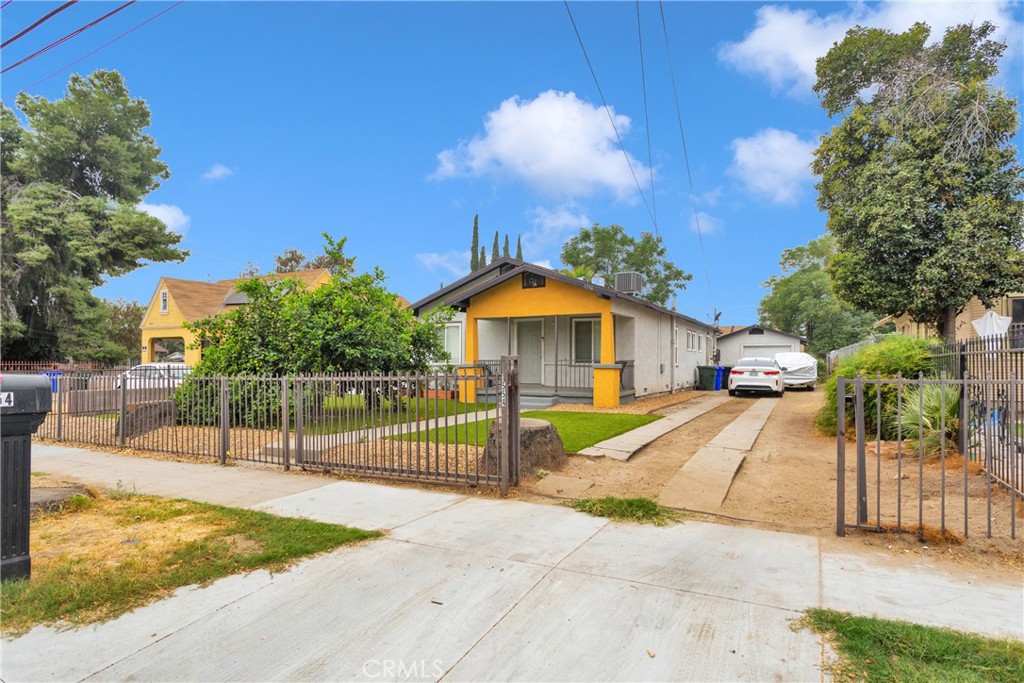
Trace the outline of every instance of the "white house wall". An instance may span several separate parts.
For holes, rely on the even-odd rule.
[[[730,366],[735,365],[744,355],[744,347],[748,347],[746,356],[774,357],[775,353],[782,350],[796,352],[801,351],[799,340],[791,336],[783,335],[770,330],[765,330],[764,334],[750,335],[747,330],[744,330],[718,339],[718,347],[721,352],[720,361],[721,365]],[[762,347],[765,351],[758,351],[756,347]]]

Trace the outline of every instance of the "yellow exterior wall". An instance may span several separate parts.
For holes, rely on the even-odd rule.
[[[160,293],[167,290],[165,284],[161,278],[151,301],[146,315],[141,325],[141,362],[154,362],[153,340],[168,337],[180,337],[184,339],[185,347],[185,361],[188,365],[195,366],[201,358],[201,350],[190,348],[195,341],[195,336],[184,327],[186,320],[174,300],[172,295],[168,291],[168,310],[165,314],[160,312]]]
[[[477,323],[480,319],[594,315],[601,315],[601,364],[615,364],[615,340],[611,301],[599,297],[590,291],[549,278],[545,287],[524,289],[521,278],[516,277],[472,297],[466,313],[466,364],[475,363],[479,358]],[[613,407],[619,405],[619,392],[620,380],[618,368],[594,368],[594,405],[600,407]],[[475,389],[472,382],[466,382],[466,400],[475,402]]]

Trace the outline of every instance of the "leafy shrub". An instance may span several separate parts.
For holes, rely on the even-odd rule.
[[[919,444],[917,437],[921,436],[920,442],[925,455],[934,455],[940,451],[944,439],[948,448],[956,448],[960,427],[960,406],[959,387],[953,386],[924,385],[919,388],[912,388],[904,393],[894,429],[902,426],[902,436],[910,441],[916,450]]]
[[[898,375],[911,379],[922,374],[930,376],[935,374],[935,363],[928,347],[934,342],[893,334],[881,342],[867,347],[852,356],[842,359],[824,385],[825,400],[816,420],[817,427],[824,433],[834,436],[837,432],[837,379],[840,375],[851,380],[858,374],[869,379],[880,378],[894,378]],[[864,408],[866,417],[877,415],[879,401],[882,409],[882,434],[873,436],[885,438],[895,435],[896,386],[885,386],[876,391],[876,386],[866,386],[864,394]],[[875,420],[869,417],[867,424],[868,429],[874,428]],[[847,386],[848,396],[853,394],[852,381]],[[852,414],[847,417],[852,421]]]

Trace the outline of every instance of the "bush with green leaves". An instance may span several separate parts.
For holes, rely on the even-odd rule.
[[[893,429],[916,449],[920,446],[926,456],[934,455],[940,452],[944,441],[948,450],[956,447],[960,430],[960,388],[956,386],[943,386],[932,384],[927,384],[904,391],[901,400]]]
[[[816,425],[824,434],[835,435],[837,431],[837,395],[838,377],[842,376],[849,380],[846,387],[847,395],[853,395],[853,380],[858,374],[867,379],[904,377],[915,378],[920,375],[933,376],[936,370],[935,362],[929,348],[935,341],[896,335],[891,335],[881,342],[867,347],[855,354],[841,360],[824,386],[825,401],[817,416]],[[897,395],[896,387],[892,385],[878,388],[874,385],[866,385],[864,392],[864,406],[867,427],[871,436],[894,439]],[[882,435],[873,434],[880,402],[882,417]],[[848,420],[852,420],[853,415],[848,415]]]

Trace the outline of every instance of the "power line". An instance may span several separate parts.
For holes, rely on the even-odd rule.
[[[85,25],[30,55],[0,71],[0,74],[6,73],[11,70],[35,58],[73,38],[121,11],[138,1],[136,0],[129,0],[129,1],[111,11],[99,18]]]
[[[705,273],[709,298],[713,306],[714,301],[703,241],[702,230],[696,199],[681,113],[674,69],[671,53],[663,4],[662,0],[659,0],[659,7],[670,73],[679,130],[681,138],[685,164],[694,216],[695,224],[698,234],[702,263]]]
[[[166,13],[174,9],[185,2],[185,0],[179,0],[178,2],[164,9],[100,46],[30,85],[25,89],[30,89],[61,73],[66,70],[102,50],[117,41]]]
[[[652,211],[655,222],[657,213],[656,208],[656,199],[654,183],[654,169],[651,139],[651,133],[646,82],[640,11],[640,0],[636,0],[636,9],[639,53],[641,72],[641,79],[643,96],[646,137],[650,178]]]
[[[77,0],[71,0],[48,13],[38,20],[14,36],[0,44],[0,48],[5,47],[31,31],[49,19],[75,4],[79,1]],[[10,0],[0,8],[1,9],[14,0]]]
[[[606,112],[608,116],[620,148],[625,158],[631,174],[652,222],[656,234],[660,239],[660,234],[655,217],[643,191],[629,156],[626,151],[619,132],[606,99],[600,86],[597,76],[587,52],[581,35],[575,22],[567,0],[562,0],[565,6],[585,59]]]
[[[1,10],[11,4],[14,0],[8,0],[1,5],[0,6],[0,10]]]

